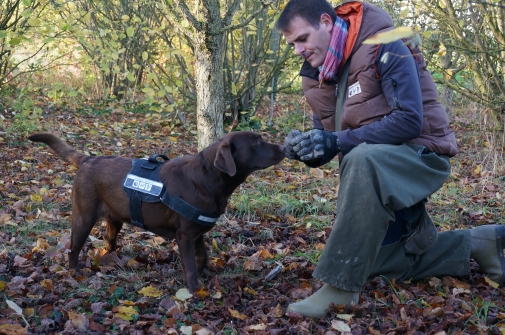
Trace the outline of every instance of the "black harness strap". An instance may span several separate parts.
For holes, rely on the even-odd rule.
[[[132,163],[132,169],[125,179],[123,186],[124,191],[129,195],[130,201],[130,208],[131,224],[146,230],[142,216],[142,202],[156,203],[160,201],[174,211],[186,218],[198,224],[211,227],[215,225],[220,215],[206,213],[196,208],[179,197],[171,197],[159,177],[159,171],[163,163],[170,159],[163,155],[151,155],[148,160],[142,159],[135,159]],[[162,158],[165,161],[158,161],[158,157]]]
[[[165,191],[161,198],[161,201],[170,208],[189,220],[204,226],[214,226],[218,219],[219,219],[220,215],[215,215],[206,213],[196,208],[182,199],[178,197],[170,197],[169,193]]]

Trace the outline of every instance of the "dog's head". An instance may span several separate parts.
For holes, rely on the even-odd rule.
[[[233,176],[236,174],[247,175],[254,171],[266,168],[270,166],[278,164],[285,157],[284,146],[265,142],[260,135],[254,132],[240,131],[225,134],[217,143],[218,147],[214,161],[214,166],[228,175]]]

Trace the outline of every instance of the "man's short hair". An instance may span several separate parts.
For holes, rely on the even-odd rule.
[[[332,5],[325,0],[290,0],[279,17],[275,25],[276,28],[281,31],[285,31],[288,29],[293,18],[297,16],[305,20],[315,28],[319,30],[319,23],[322,14],[327,13],[331,18],[334,23],[336,19],[336,14]]]

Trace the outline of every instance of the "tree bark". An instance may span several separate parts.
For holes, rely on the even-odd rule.
[[[196,90],[197,102],[197,127],[198,149],[200,151],[218,139],[223,136],[223,115],[225,110],[224,93],[223,64],[222,58],[225,46],[223,40],[225,34],[218,34],[220,35],[208,36],[207,40],[202,36],[195,41],[195,57],[196,61],[195,66]],[[198,35],[205,35],[201,33]]]

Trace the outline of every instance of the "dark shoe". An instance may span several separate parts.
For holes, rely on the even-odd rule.
[[[326,311],[331,303],[338,305],[349,305],[354,302],[357,303],[359,299],[359,292],[352,292],[339,289],[327,284],[326,284],[316,292],[307,298],[301,301],[289,305],[287,309],[286,313],[295,312],[307,317],[320,318],[326,316]]]
[[[487,277],[501,286],[505,286],[505,258],[502,250],[505,248],[505,226],[501,225],[485,225],[470,230],[471,240],[471,252],[470,256],[476,261],[484,273],[486,273]]]

